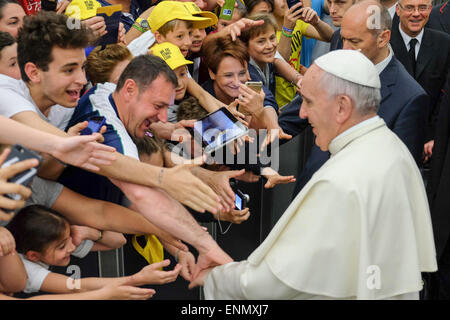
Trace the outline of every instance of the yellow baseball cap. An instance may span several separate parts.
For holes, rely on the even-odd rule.
[[[148,20],[151,30],[153,33],[161,28],[165,24],[170,21],[177,19],[181,20],[190,21],[193,23],[193,29],[203,29],[214,24],[211,18],[193,16],[187,8],[187,7],[183,5],[183,2],[177,1],[164,1],[156,5],[150,14]]]
[[[78,19],[83,20],[96,16],[97,12],[97,8],[101,7],[101,5],[98,1],[94,0],[72,0],[66,9],[65,14],[69,17]]]
[[[179,67],[185,65],[189,64],[193,64],[193,62],[185,59],[178,46],[175,45],[169,42],[164,42],[159,44],[156,44],[150,48],[152,54],[161,58],[167,63],[172,70],[174,70]]]
[[[186,7],[191,14],[195,16],[199,16],[209,18],[211,19],[213,23],[211,24],[213,25],[217,24],[218,20],[218,18],[213,12],[207,11],[203,11],[193,2],[182,2]]]

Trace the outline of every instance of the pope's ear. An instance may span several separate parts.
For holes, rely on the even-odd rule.
[[[31,62],[27,62],[24,67],[24,70],[26,74],[31,82],[36,83],[40,82],[40,70],[35,64]]]
[[[354,110],[355,106],[352,100],[346,95],[339,95],[337,98],[337,107],[336,118],[337,122],[341,124],[344,123],[351,117]]]

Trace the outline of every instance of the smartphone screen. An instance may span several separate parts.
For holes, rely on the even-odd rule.
[[[205,149],[205,152],[211,152],[238,138],[239,137],[245,135],[249,130],[240,122],[224,107],[216,111],[194,123],[194,138],[201,137],[202,141],[201,140],[202,145]]]
[[[242,199],[236,192],[235,195],[235,205],[236,209],[241,210],[242,210]]]

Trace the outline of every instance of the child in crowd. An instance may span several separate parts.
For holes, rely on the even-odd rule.
[[[17,42],[9,33],[0,31],[0,73],[15,79],[19,80],[21,79],[19,66],[17,60]]]
[[[187,65],[192,64],[192,61],[186,60],[179,48],[175,44],[168,42],[163,42],[153,46],[151,50],[152,54],[159,57],[163,59],[175,73],[177,77],[178,82],[178,86],[175,90],[175,101],[176,103],[182,100],[185,96],[189,79]],[[173,123],[177,123],[176,114],[178,108],[178,104],[169,106],[167,113],[168,113],[168,121]]]
[[[76,250],[72,240],[70,226],[67,220],[57,212],[44,206],[34,205],[24,208],[12,219],[8,228],[16,241],[16,249],[21,257],[28,275],[27,285],[24,292],[28,293],[42,291],[53,293],[66,293],[85,292],[99,289],[113,283],[123,283],[134,286],[138,286],[146,284],[160,284],[172,282],[176,279],[182,266],[178,265],[171,271],[160,271],[159,268],[169,266],[169,260],[147,266],[134,275],[123,278],[89,278],[73,279],[64,275],[53,273],[47,269],[51,266],[68,266],[70,262],[70,255]]]
[[[165,42],[169,42],[177,46],[180,50],[183,56],[187,56],[192,45],[191,35],[194,29],[204,29],[215,24],[218,20],[213,18],[213,14],[201,11],[194,3],[190,2],[168,1],[164,1],[155,6],[148,19],[149,26],[154,34],[156,45]],[[191,95],[196,97],[205,108],[212,112],[223,106],[223,104],[205,91],[201,87],[190,75],[187,84],[187,90]],[[195,11],[195,15],[191,14]]]
[[[121,74],[128,64],[133,58],[133,56],[127,48],[118,44],[111,44],[103,48],[99,46],[95,48],[87,57],[86,72],[88,78],[94,86],[98,83],[104,83],[106,82],[117,83],[118,80]]]

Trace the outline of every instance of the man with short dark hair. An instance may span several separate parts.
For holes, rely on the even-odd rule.
[[[64,132],[46,122],[50,117],[52,124],[64,127],[67,120],[67,108],[53,105],[58,103],[65,107],[73,107],[77,105],[81,89],[86,82],[84,67],[86,59],[83,47],[89,42],[89,30],[81,25],[79,29],[69,29],[66,16],[50,12],[42,12],[35,16],[26,18],[20,32],[18,55],[22,73],[30,80],[26,83],[15,79],[0,81],[0,89],[3,97],[9,97],[0,102],[0,110],[6,110],[13,119],[38,129],[59,135],[67,136]],[[212,238],[194,221],[190,215],[174,198],[200,212],[207,210],[216,212],[219,200],[215,192],[191,173],[189,164],[163,169],[143,163],[115,151],[115,161],[110,165],[105,165],[105,161],[96,163],[100,169],[98,173],[109,178],[122,181],[121,188],[131,200],[142,199],[142,203],[150,201],[152,205],[144,204],[138,206],[140,213],[151,212],[152,218],[159,219],[161,228],[169,227],[168,232],[174,232],[175,236],[190,243],[199,249],[200,255],[212,257],[207,263],[215,260],[219,263],[231,259],[218,246]],[[162,80],[163,87],[154,91],[156,96],[166,88],[163,104],[152,103],[149,107],[155,109],[157,114],[165,112],[166,104],[173,98],[174,88],[173,83],[165,88],[166,80]],[[132,79],[126,88],[132,91],[126,98],[136,102],[141,101],[138,88]],[[148,122],[141,118],[141,123],[135,126],[143,132],[148,126]],[[37,55],[23,50],[35,50],[34,46],[43,46]],[[61,164],[59,168],[54,168],[57,176],[64,168]],[[51,114],[55,109],[57,113]]]

